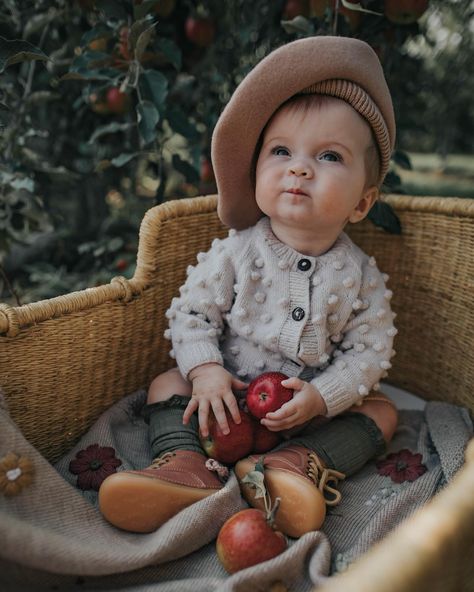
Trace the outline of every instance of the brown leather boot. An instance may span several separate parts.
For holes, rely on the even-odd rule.
[[[166,452],[153,461],[152,465],[141,470],[122,471],[109,476],[103,482],[99,491],[99,508],[105,518],[116,527],[133,532],[145,533],[154,531],[184,508],[214,493],[223,487],[223,482],[214,471],[217,462],[197,452],[186,450],[179,450],[174,452]],[[219,469],[226,469],[217,463]]]
[[[326,511],[326,505],[336,505],[341,500],[341,494],[328,484],[335,484],[346,476],[335,470],[325,468],[320,460],[314,452],[300,445],[292,445],[264,455],[253,455],[238,462],[235,466],[235,471],[238,478],[243,496],[250,505],[263,510],[264,503],[262,498],[255,498],[256,489],[241,480],[250,472],[255,470],[257,462],[263,458],[265,487],[273,503],[278,496],[281,500],[275,519],[276,528],[285,534],[292,537],[297,538],[310,531],[318,530],[324,522]]]

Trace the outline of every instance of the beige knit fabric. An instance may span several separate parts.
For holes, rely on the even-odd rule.
[[[248,382],[265,371],[280,371],[289,376],[298,376],[312,383],[322,395],[330,416],[337,415],[368,394],[391,366],[393,338],[397,331],[393,325],[393,314],[390,307],[391,291],[387,290],[382,273],[377,268],[375,259],[366,255],[342,232],[331,249],[318,257],[302,255],[279,240],[272,232],[269,219],[265,216],[254,227],[241,231],[231,230],[227,239],[215,240],[210,252],[198,254],[198,265],[188,267],[188,279],[180,289],[181,297],[174,299],[167,315],[170,320],[170,329],[164,336],[172,338],[174,355],[183,377],[199,365],[212,362],[222,364],[234,375]]]

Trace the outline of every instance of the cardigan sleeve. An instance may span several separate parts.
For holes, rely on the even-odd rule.
[[[198,262],[196,266],[189,266],[187,270],[188,278],[180,289],[180,297],[174,298],[167,313],[170,328],[164,335],[172,339],[173,349],[170,353],[175,358],[181,374],[186,377],[193,368],[205,363],[213,362],[223,365],[223,359],[219,345],[219,339],[222,334],[224,326],[223,317],[231,308],[234,296],[235,268],[232,253],[225,245],[225,241],[215,240],[209,252],[197,254]]]
[[[352,305],[354,312],[343,330],[343,339],[334,353],[332,361],[326,370],[312,380],[312,384],[318,389],[326,403],[328,411],[327,416],[337,415],[363,399],[391,366],[390,359],[394,353],[392,349],[393,339],[397,332],[393,324],[394,317],[389,303],[393,293],[386,288],[383,274],[377,269],[375,259],[371,257],[366,259],[362,267],[362,277],[360,290],[357,298]]]

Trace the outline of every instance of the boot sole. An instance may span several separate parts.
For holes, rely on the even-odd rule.
[[[278,530],[291,537],[298,538],[307,533],[321,528],[326,515],[326,504],[323,496],[314,484],[302,476],[289,471],[274,469],[265,469],[265,484],[273,505],[277,497],[282,498],[275,519],[275,525]],[[255,499],[255,490],[246,484],[241,484],[241,479],[250,471],[254,470],[255,464],[245,458],[235,466],[235,471],[239,481],[242,494],[248,503],[253,507],[264,510],[264,503],[262,498]]]
[[[140,475],[116,473],[107,478],[101,485],[98,498],[100,511],[106,520],[118,528],[131,532],[142,533],[153,532],[168,520],[185,508],[217,492],[217,489],[203,489],[184,486],[161,480],[157,478]]]

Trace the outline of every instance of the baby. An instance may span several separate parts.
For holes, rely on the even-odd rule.
[[[241,83],[220,118],[213,135],[213,160],[219,192],[218,210],[221,220],[232,228],[226,240],[215,240],[207,253],[199,253],[197,265],[188,269],[188,277],[167,313],[177,368],[160,375],[150,385],[146,410],[154,463],[146,469],[116,473],[105,480],[99,492],[100,511],[112,524],[129,531],[150,532],[189,505],[221,489],[224,485],[200,446],[199,431],[206,437],[211,412],[225,433],[229,433],[229,421],[241,422],[236,393],[245,389],[251,379],[267,371],[280,371],[290,377],[281,384],[295,390],[293,399],[260,421],[265,426],[286,436],[282,444],[264,456],[265,483],[272,498],[282,498],[275,525],[288,536],[298,537],[321,526],[322,504],[338,501],[340,493],[328,485],[359,470],[368,460],[383,453],[396,428],[397,412],[390,400],[376,390],[390,365],[395,328],[389,302],[392,295],[373,259],[362,252],[343,231],[346,225],[363,220],[378,197],[394,145],[395,125],[390,95],[377,56],[365,42],[342,37],[312,37],[285,45],[265,58]],[[262,504],[244,478],[254,470],[259,457],[253,455],[236,463],[235,471],[247,502],[257,508]],[[333,496],[325,499],[320,492],[326,488]]]

